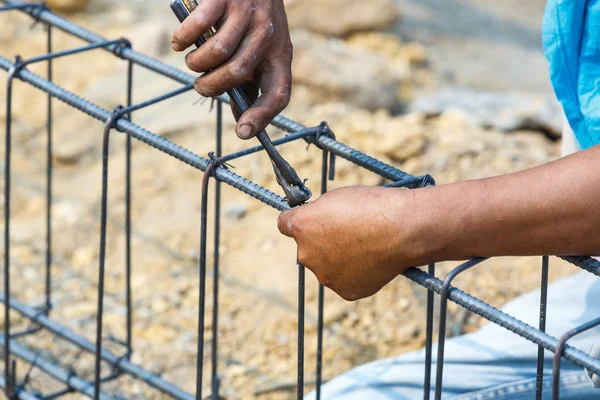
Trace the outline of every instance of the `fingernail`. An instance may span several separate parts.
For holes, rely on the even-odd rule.
[[[245,139],[247,139],[251,137],[253,132],[253,127],[249,124],[242,124],[237,130],[237,134],[240,138]]]
[[[174,41],[171,42],[172,48],[175,51],[180,51],[182,50],[179,44],[180,43],[178,43]]]
[[[204,94],[201,86],[200,79],[201,78],[197,78],[194,82],[194,87],[195,89],[200,95],[204,96]]]

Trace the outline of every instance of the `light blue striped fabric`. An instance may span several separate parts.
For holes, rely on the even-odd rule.
[[[549,63],[550,77],[558,99],[562,104],[567,118],[579,142],[580,146],[584,149],[600,143],[600,0],[548,0],[543,27],[543,41],[545,53]]]

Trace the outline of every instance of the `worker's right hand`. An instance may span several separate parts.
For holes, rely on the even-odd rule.
[[[419,210],[412,205],[414,192],[376,187],[350,187],[330,191],[315,201],[282,213],[278,221],[279,230],[285,235],[293,238],[298,246],[298,261],[312,271],[320,282],[347,300],[356,300],[373,295],[398,275],[410,267],[425,264],[426,258],[421,251],[428,247],[421,244],[426,239],[429,244],[431,236],[422,235],[419,231],[419,220],[411,215]]]
[[[247,88],[254,88],[254,93],[248,93],[251,98],[255,98],[260,87],[261,94],[251,108],[240,116],[235,130],[241,139],[251,138],[266,127],[289,103],[291,92],[291,79],[292,45],[289,33],[283,0],[200,0],[198,6],[193,12],[178,28],[173,35],[172,46],[175,51],[182,51],[190,47],[198,38],[212,27],[218,27],[217,33],[199,48],[188,53],[186,57],[186,64],[192,70],[199,73],[209,71],[195,81],[195,88],[200,94],[207,97],[218,96],[235,87],[243,85]]]

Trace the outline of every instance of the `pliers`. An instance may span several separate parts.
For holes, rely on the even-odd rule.
[[[266,131],[264,130],[255,135],[264,148],[271,160],[277,182],[282,188],[286,196],[286,199],[290,207],[295,207],[303,204],[311,198],[312,194],[310,190],[306,187],[295,171],[276,149]],[[198,5],[197,0],[171,0],[170,7],[180,22],[184,21]],[[227,92],[233,105],[242,114],[251,107],[251,103],[245,91],[242,87],[236,87]],[[211,30],[203,34],[194,44],[198,47],[202,46],[210,37],[216,33],[215,28],[211,28]]]

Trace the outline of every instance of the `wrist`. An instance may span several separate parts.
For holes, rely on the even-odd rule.
[[[468,247],[463,243],[472,215],[472,208],[461,194],[464,189],[458,184],[436,187],[429,187],[407,191],[402,191],[402,200],[398,202],[399,240],[405,248],[403,254],[408,256],[407,263],[416,266],[421,266],[436,262],[465,259],[470,257]],[[411,251],[406,251],[407,247]]]

